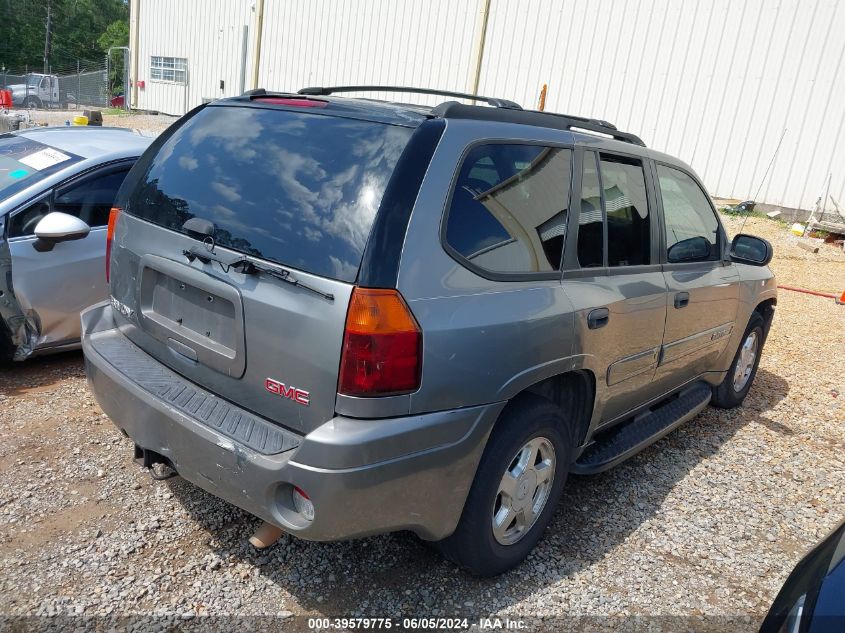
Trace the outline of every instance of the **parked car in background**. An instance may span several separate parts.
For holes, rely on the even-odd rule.
[[[760,633],[840,633],[845,630],[845,521],[825,539],[808,553],[796,566],[782,587],[760,629]]]
[[[480,576],[501,573],[527,557],[552,517],[568,473],[593,474],[617,465],[697,414],[708,405],[739,407],[751,387],[774,313],[776,289],[769,242],[746,234],[729,241],[710,199],[691,167],[603,121],[531,111],[503,99],[485,99],[493,108],[448,101],[433,108],[327,96],[341,89],[314,88],[290,95],[256,91],[197,108],[170,127],[131,170],[115,210],[108,301],[83,312],[83,343],[89,382],[103,409],[136,445],[136,454],[147,466],[161,461],[190,481],[295,535],[316,541],[411,529],[461,566]]]
[[[118,128],[57,127],[31,129],[19,133],[0,135],[0,358],[22,360],[32,355],[78,347],[80,335],[79,314],[81,309],[106,297],[105,254],[108,217],[117,192],[129,170],[152,140],[130,130]]]

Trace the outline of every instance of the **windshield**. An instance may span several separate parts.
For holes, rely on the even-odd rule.
[[[165,142],[129,196],[126,212],[181,233],[186,220],[195,216],[214,222],[216,244],[319,275],[350,282],[355,280],[371,227],[392,171],[413,130],[395,125],[284,110],[231,106],[209,106],[192,117]]]
[[[1,134],[0,139],[0,199],[6,198],[22,190],[52,174],[80,161],[81,157],[36,141],[26,137],[13,134]]]
[[[31,87],[36,87],[38,86],[41,79],[41,76],[37,75],[30,75],[27,79],[27,85]]]

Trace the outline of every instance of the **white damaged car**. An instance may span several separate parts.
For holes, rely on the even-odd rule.
[[[33,355],[79,347],[80,331],[79,311],[106,297],[105,249],[109,213],[118,190],[129,170],[153,139],[127,129],[115,128],[57,127],[32,129],[18,133],[0,135],[0,360],[23,360]]]

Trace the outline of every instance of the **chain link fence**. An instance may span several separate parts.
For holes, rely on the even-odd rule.
[[[108,107],[113,98],[112,92],[115,88],[109,80],[110,72],[106,61],[95,63],[85,62],[50,68],[48,73],[32,71],[26,69],[14,71],[5,69],[0,70],[0,90],[8,90],[11,94],[13,108],[78,109],[84,109]]]

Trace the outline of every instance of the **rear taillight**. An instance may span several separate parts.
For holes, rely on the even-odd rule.
[[[338,388],[339,393],[352,396],[381,396],[415,391],[420,385],[422,336],[419,326],[399,293],[394,290],[357,288],[353,291],[348,310],[344,336]]]
[[[106,283],[109,283],[110,272],[109,274],[110,266],[110,257],[116,222],[120,213],[120,209],[114,206],[110,211],[106,239],[105,264]]]

